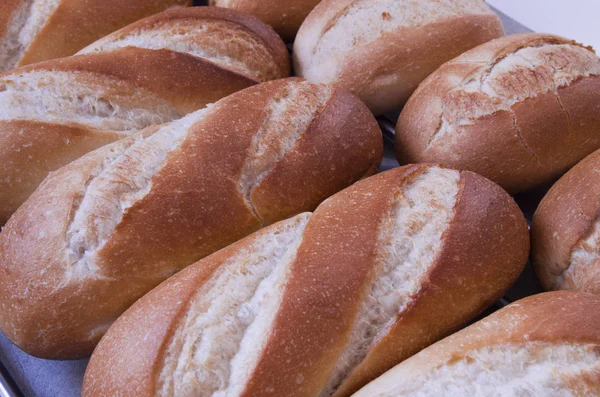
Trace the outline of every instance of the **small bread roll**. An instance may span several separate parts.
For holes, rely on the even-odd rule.
[[[539,278],[546,289],[551,290],[564,289],[581,291],[600,295],[600,221],[598,216],[600,212],[600,151],[596,151],[578,164],[560,179],[549,191],[540,204],[533,217],[532,230],[532,262]]]
[[[498,39],[482,45],[445,64],[423,82],[402,111],[396,129],[396,149],[400,163],[423,162],[437,162],[454,168],[474,171],[496,182],[514,194],[553,180],[600,146],[600,60],[590,48],[560,37],[544,34],[519,34]]]
[[[445,62],[478,45],[503,35],[504,31],[499,17],[481,0],[323,0],[308,16],[298,32],[294,46],[294,61],[295,73],[313,82],[331,84],[350,91],[360,97],[376,115],[399,108],[405,103],[421,81]]]

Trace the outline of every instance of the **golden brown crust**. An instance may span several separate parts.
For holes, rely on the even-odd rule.
[[[563,291],[559,291],[527,297],[501,310],[457,333],[431,346],[405,361],[365,388],[357,395],[368,396],[379,391],[377,384],[392,384],[402,379],[410,379],[467,356],[470,351],[501,345],[541,342],[553,344],[583,344],[600,345],[600,297],[589,294]]]
[[[188,308],[190,301],[204,283],[208,280],[215,270],[233,255],[242,247],[248,244],[254,239],[273,230],[278,226],[272,225],[219,251],[204,259],[201,265],[191,266],[165,281],[154,291],[141,298],[138,303],[127,310],[115,323],[108,334],[100,342],[87,368],[82,391],[82,396],[98,396],[117,395],[121,393],[133,396],[155,396],[157,374],[161,371],[157,366],[160,363],[176,326]],[[122,370],[122,363],[127,361],[129,370],[125,375]],[[130,333],[133,328],[139,329],[143,333]]]
[[[294,51],[294,69],[298,75],[305,77],[310,81],[328,83],[349,91],[360,97],[376,115],[401,108],[421,82],[445,62],[480,44],[504,35],[502,23],[498,16],[491,12],[484,14],[474,12],[470,14],[444,18],[418,26],[404,26],[385,33],[372,42],[329,56],[331,62],[320,65],[311,65],[316,52],[315,29],[320,29],[321,36],[331,28],[337,18],[357,2],[353,0],[327,0],[321,2],[306,20],[295,44]],[[330,80],[324,81],[320,80],[331,67],[338,72]]]
[[[147,89],[170,102],[183,114],[197,110],[226,96],[255,84],[253,80],[222,68],[210,62],[191,55],[167,50],[150,50],[131,47],[126,47],[107,52],[79,55],[71,57],[44,62],[21,68],[5,74],[18,73],[25,73],[29,71],[72,71],[85,72],[110,76],[137,86]]]
[[[393,203],[394,193],[399,185],[423,171],[424,166],[412,166],[377,175],[362,181],[328,199],[314,213],[304,232],[302,244],[290,271],[293,275],[287,283],[284,296],[263,354],[243,394],[244,397],[264,395],[269,391],[274,395],[297,396],[315,396],[322,391],[333,367],[349,338],[362,298],[366,295],[375,260],[379,228],[382,218]],[[304,379],[301,383],[296,382],[297,378]]]
[[[294,208],[302,207],[306,210],[314,210],[320,202],[352,183],[357,175],[365,175],[378,168],[383,154],[383,142],[379,127],[366,106],[350,93],[336,90],[325,106],[313,120],[310,126],[292,151],[256,186],[251,195],[256,210],[267,224],[279,219],[286,218],[295,213]],[[363,149],[361,153],[350,149],[355,145]],[[363,125],[364,129],[352,128],[357,125]],[[309,149],[318,146],[321,150],[317,151]],[[336,167],[332,167],[335,158]],[[298,164],[307,164],[301,168]],[[344,136],[340,141],[339,136]],[[293,184],[288,183],[293,180]]]
[[[549,191],[541,202],[533,217],[532,230],[532,261],[537,274],[545,288],[549,290],[559,288],[556,281],[571,265],[571,259],[572,253],[578,243],[592,232],[593,226],[598,220],[600,213],[600,179],[598,173],[600,169],[600,151],[596,151],[583,160],[561,178]],[[570,287],[585,292],[600,294],[600,285],[593,273],[575,283]],[[596,274],[600,265],[596,260],[587,270]]]
[[[83,72],[89,74],[90,81],[107,77],[112,78],[130,89],[119,95],[132,95],[132,103],[141,89],[153,93],[173,107],[182,115],[202,108],[226,96],[256,84],[254,80],[218,66],[211,62],[188,54],[165,50],[152,50],[129,47],[106,52],[81,55],[26,66],[0,75],[6,79],[32,71],[56,72]],[[19,130],[10,127],[11,121],[0,123],[3,141],[7,143],[0,151],[0,162],[6,164],[16,160],[20,168],[6,168],[0,175],[3,186],[0,204],[0,224],[4,224],[17,207],[28,197],[47,174],[70,162],[81,155],[124,136],[126,132],[119,134],[109,131],[99,131],[87,126],[77,126],[78,139],[72,139],[74,124],[70,119],[52,121],[52,130],[42,134],[38,127],[42,122],[47,130],[50,124],[37,120],[34,114],[26,121],[19,122]],[[26,162],[20,149],[11,144],[27,139],[27,153],[32,156]],[[58,151],[61,141],[67,145]],[[19,182],[11,177],[21,178]]]
[[[88,278],[68,280],[65,272],[73,265],[67,261],[65,236],[94,169],[98,167],[114,145],[131,145],[132,137],[91,153],[52,174],[12,217],[0,235],[0,301],[13,303],[0,308],[0,325],[6,336],[32,355],[56,358],[72,358],[89,354],[109,325],[138,298],[175,272],[258,229],[262,225],[238,189],[238,184],[253,138],[267,118],[267,105],[286,87],[307,83],[297,79],[287,79],[262,84],[225,98],[206,114],[204,119],[190,128],[185,141],[168,155],[161,168],[152,178],[152,189],[125,211],[121,220],[95,257],[100,266]],[[337,108],[336,101],[354,110],[362,108],[364,124],[348,125],[343,112],[327,123],[315,123],[307,134],[319,137],[330,133],[332,141],[344,141],[349,145],[345,152],[358,164],[324,183],[320,178],[330,176],[322,173],[313,183],[333,194],[332,187],[342,188],[363,176],[364,172],[380,161],[373,153],[381,153],[381,135],[363,104],[353,106],[347,101],[359,99],[335,94],[326,108]],[[339,168],[346,163],[339,157],[328,158],[330,147],[310,138],[290,151],[265,175],[295,175],[302,170],[312,172],[312,158],[327,158],[329,167]],[[322,198],[320,189],[306,189],[296,202],[296,214],[316,206],[315,194]],[[279,205],[279,195],[261,196],[265,208]],[[286,214],[292,214],[292,208],[286,207]],[[316,129],[332,127],[324,132]],[[289,185],[297,182],[287,179]]]
[[[2,6],[0,9],[0,37],[2,37],[6,34],[15,14],[20,8],[24,4],[25,0],[4,0]]]
[[[97,148],[126,136],[121,133],[102,131],[75,124],[55,124],[47,122],[28,120],[13,120],[11,121],[0,121],[0,158],[3,164],[2,178],[0,182],[0,224],[4,223],[30,195],[47,175],[49,170],[54,170]]]
[[[497,185],[471,172],[461,172],[461,188],[451,224],[445,233],[443,246],[428,274],[427,278],[411,306],[405,310],[383,339],[379,341],[362,363],[353,372],[351,377],[337,391],[335,396],[348,396],[395,365],[462,326],[502,296],[512,285],[522,272],[529,254],[529,237],[527,224],[514,200]]]
[[[145,17],[162,11],[170,7],[191,5],[191,0],[136,0],[132,1],[112,0],[99,1],[91,0],[61,0],[58,7],[27,49],[18,66],[29,64],[72,55],[90,43],[120,28]]]
[[[576,79],[567,85],[558,87],[555,92],[541,93],[523,100],[518,100],[509,106],[478,117],[470,117],[465,113],[471,109],[496,108],[497,104],[488,104],[486,99],[477,92],[466,94],[456,89],[459,85],[469,83],[478,71],[491,67],[507,56],[523,48],[562,44],[581,46],[575,42],[555,36],[542,34],[522,34],[504,37],[482,45],[445,64],[423,82],[408,102],[400,116],[396,130],[396,150],[400,163],[421,162],[438,162],[450,167],[474,171],[493,180],[511,192],[527,190],[557,177],[600,146],[600,138],[597,133],[600,123],[598,112],[590,110],[589,103],[600,103],[600,76],[592,75]],[[444,118],[451,112],[458,118],[463,118],[454,129],[444,133]],[[509,88],[514,82],[507,79],[504,84]],[[522,80],[520,84],[530,83]]]
[[[226,0],[209,0],[210,5],[214,5],[220,7],[226,7],[254,15],[269,25],[273,27],[278,34],[287,42],[292,42],[303,21],[320,0],[295,0],[273,1],[249,0],[239,0],[234,2]]]
[[[146,29],[151,29],[155,26],[168,21],[184,21],[211,20],[231,22],[244,28],[267,49],[277,66],[278,72],[278,78],[284,78],[289,76],[290,72],[290,60],[287,48],[280,38],[270,27],[251,15],[227,9],[214,7],[188,7],[184,8],[175,8],[149,17],[131,24],[111,34],[110,37],[124,37],[130,34]]]
[[[350,337],[361,303],[369,293],[374,276],[381,223],[395,202],[398,187],[408,183],[429,169],[430,165],[420,164],[400,168],[366,179],[326,200],[316,209],[303,233],[302,242],[290,267],[281,301],[262,352],[243,392],[244,396],[274,395],[297,396],[313,396],[321,393],[339,357]],[[346,395],[420,348],[447,334],[482,310],[505,291],[517,277],[528,255],[527,225],[513,200],[499,187],[475,174],[464,172],[461,176],[461,187],[451,226],[447,229],[442,249],[412,307],[398,317],[389,334],[381,341],[338,395]],[[136,346],[128,341],[147,331],[128,316],[110,331],[95,353],[87,373],[83,396],[101,395],[103,384],[120,385],[111,392],[128,390],[122,372],[134,365],[131,356]],[[172,301],[186,298],[188,285],[181,285],[182,294],[170,292],[180,280],[199,276],[224,250],[188,268],[152,292],[129,311],[141,317],[147,309],[151,319],[156,311],[168,312]],[[143,375],[138,376],[136,370],[125,377],[137,376],[147,383],[136,390],[150,390],[162,368],[159,347],[170,343],[165,330],[181,313],[172,315],[156,329],[162,341],[152,343],[144,353]],[[232,252],[244,248],[244,242],[225,249]],[[168,299],[164,307],[154,306],[158,299]]]

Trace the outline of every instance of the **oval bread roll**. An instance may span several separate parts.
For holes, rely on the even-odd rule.
[[[396,148],[400,163],[423,162],[438,162],[454,168],[471,170],[489,178],[513,193],[527,190],[557,177],[600,146],[600,60],[591,49],[560,37],[543,34],[519,34],[505,37],[482,45],[445,64],[423,82],[402,111],[396,129]]]
[[[316,83],[331,84],[350,91],[360,97],[376,115],[400,108],[423,80],[445,62],[478,45],[504,35],[502,24],[498,16],[481,0],[323,0],[309,15],[299,30],[294,46],[294,66],[296,74]]]
[[[481,321],[433,345],[407,360],[356,393],[353,397],[451,397],[455,396],[496,397],[504,396],[591,397],[600,395],[600,296],[562,291],[528,297],[509,306]]]
[[[248,13],[254,15],[274,28],[279,35],[287,42],[293,41],[303,21],[320,0],[226,0],[209,0],[210,5],[229,8]]]
[[[51,174],[8,222],[0,235],[0,330],[26,353],[45,358],[74,358],[88,355],[114,320],[137,299],[174,273],[265,225],[314,208],[327,197],[377,170],[382,154],[382,137],[376,121],[364,105],[349,93],[295,79],[285,79],[259,85],[229,96],[210,107],[163,126],[155,127],[92,152]]]
[[[430,165],[416,165],[390,170],[357,183],[323,202],[312,215],[306,213],[267,228],[185,269],[142,298],[117,321],[94,352],[84,379],[83,396],[129,395],[136,396],[347,396],[402,360],[456,329],[501,296],[517,278],[527,260],[529,245],[526,221],[511,197],[498,186],[476,174],[445,169]]]
[[[191,0],[104,0],[100,1],[86,0],[2,0],[0,7],[0,72],[19,66],[72,55],[90,43],[124,26],[173,6],[185,6],[193,4]]]
[[[540,204],[533,217],[532,230],[532,261],[537,274],[544,287],[549,290],[561,289],[576,290],[600,295],[600,222],[598,217],[600,213],[600,151],[596,151],[582,161],[561,178],[549,191]]]
[[[150,125],[169,122],[235,92],[262,81],[286,77],[289,73],[289,57],[285,45],[272,29],[255,18],[236,11],[206,7],[176,9],[154,16],[123,29],[85,50],[95,53],[51,61],[17,69],[0,76],[0,197],[0,226],[4,223],[35,189],[48,173],[99,147],[127,136]]]
[[[177,8],[144,19],[132,24],[97,41],[80,51],[79,54],[113,50],[129,46],[154,50],[164,49],[173,51],[180,56],[192,56],[208,65],[215,65],[226,71],[230,71],[253,80],[258,83],[287,77],[290,73],[290,60],[284,43],[271,28],[256,18],[242,12],[210,7],[194,7],[190,8]]]

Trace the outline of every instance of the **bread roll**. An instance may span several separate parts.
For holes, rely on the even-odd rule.
[[[400,108],[423,80],[445,62],[478,45],[503,35],[504,31],[499,17],[490,10],[483,0],[323,0],[309,15],[299,30],[294,47],[294,65],[296,74],[314,82],[330,84],[350,91],[359,96],[376,115]]]
[[[19,66],[72,55],[90,43],[126,25],[148,16],[162,11],[170,7],[191,5],[192,0],[104,0],[100,1],[86,0],[3,0],[0,10],[0,72]]]
[[[564,289],[581,291],[600,295],[600,224],[598,216],[600,212],[600,151],[596,151],[578,164],[560,179],[549,191],[543,199],[533,217],[532,230],[532,262],[542,284],[548,290]]]
[[[524,191],[554,179],[600,146],[600,60],[591,49],[560,37],[543,34],[519,34],[505,37],[482,45],[445,64],[421,84],[400,115],[396,131],[396,148],[400,162],[438,162],[454,168],[471,170],[491,179],[513,193]]]
[[[385,397],[494,396],[566,396],[591,397],[600,395],[600,296],[562,291],[528,297],[509,306],[464,330],[433,345],[407,360],[356,393],[353,397]]]
[[[130,46],[154,50],[167,49],[183,56],[193,56],[209,65],[215,65],[226,71],[231,71],[257,82],[263,82],[290,76],[290,60],[284,43],[271,28],[253,16],[240,12],[225,9],[209,7],[193,7],[191,8],[178,8],[161,13],[134,23],[97,41],[80,51],[79,54],[110,50]]]
[[[428,165],[414,165],[381,173],[356,184],[323,202],[312,215],[304,214],[265,229],[193,265],[172,278],[141,299],[118,320],[94,352],[84,379],[83,397],[114,395],[141,396],[346,396],[407,357],[459,327],[503,294],[523,269],[529,250],[527,224],[515,203],[500,187],[473,173],[455,171]]]
[[[8,222],[0,236],[0,330],[27,353],[44,358],[74,358],[88,355],[109,326],[129,306],[145,293],[182,268],[270,223],[314,208],[324,199],[377,169],[382,155],[382,137],[376,121],[365,106],[349,93],[295,79],[285,79],[256,86],[227,97],[209,108],[193,113],[175,122],[151,129],[96,150],[51,174]]]
[[[262,0],[209,0],[210,5],[229,8],[248,13],[256,16],[263,21],[273,27],[282,38],[287,42],[293,41],[303,21],[320,0],[272,0],[268,1]]]
[[[285,77],[289,74],[289,58],[285,45],[270,28],[255,18],[235,11],[205,7],[172,10],[155,16],[126,28],[85,50],[97,53],[50,61],[14,70],[0,76],[0,200],[0,225],[4,224],[8,218],[50,172],[94,149],[127,136],[150,125],[171,121],[260,81]]]

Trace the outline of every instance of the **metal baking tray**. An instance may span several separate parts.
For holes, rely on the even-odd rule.
[[[76,397],[80,395],[83,377],[88,360],[66,361],[53,361],[34,358],[24,353],[12,344],[0,333],[0,397]],[[514,301],[526,296],[541,292],[541,288],[529,264],[525,271],[516,284],[506,296],[494,304],[484,315],[488,314]],[[398,166],[395,156],[393,146],[395,121],[399,112],[378,118],[384,136],[385,152],[381,170],[387,170]],[[536,191],[515,197],[529,221],[542,196],[547,189],[540,189]],[[503,21],[507,34],[526,32],[530,30],[496,10]],[[202,1],[195,1],[196,5],[201,5]]]

